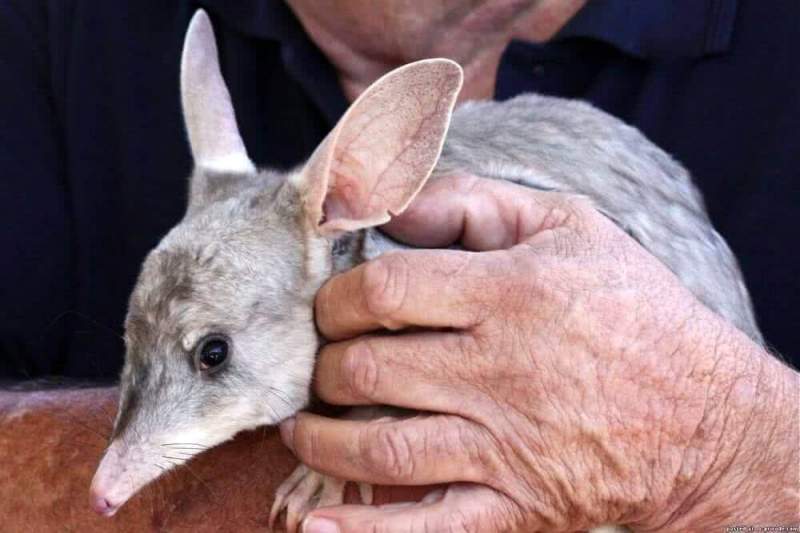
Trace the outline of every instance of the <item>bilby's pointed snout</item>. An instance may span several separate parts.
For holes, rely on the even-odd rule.
[[[131,447],[116,440],[111,443],[97,468],[90,487],[89,496],[90,507],[97,513],[107,517],[113,516],[139,489],[158,475],[160,471],[154,468],[148,468],[147,451],[137,446]]]
[[[109,517],[116,513],[120,506],[119,504],[114,504],[105,496],[101,490],[99,490],[93,485],[90,491],[90,505],[95,512],[104,516]]]
[[[119,483],[114,480],[119,478],[120,465],[118,449],[118,444],[112,443],[107,450],[98,467],[92,480],[89,495],[89,503],[91,508],[97,513],[107,517],[112,516],[120,507],[125,501],[114,497],[112,493],[119,491]]]

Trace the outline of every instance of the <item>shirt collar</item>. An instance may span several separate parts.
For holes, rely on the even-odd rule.
[[[586,6],[560,31],[555,40],[564,40],[570,38],[589,38],[604,41],[626,53],[642,58],[663,59],[698,57],[723,53],[729,49],[734,28],[737,0],[588,0]]]
[[[306,35],[300,23],[285,2],[281,0],[243,0],[234,2],[229,0],[197,0],[201,7],[206,7],[214,15],[219,17],[232,29],[244,35],[254,38],[279,42],[282,62],[289,75],[305,89],[308,96],[325,116],[330,124],[334,125],[346,110],[348,104],[340,85],[335,71],[323,54]]]
[[[240,33],[254,38],[283,41],[292,39],[303,30],[291,11],[283,1],[269,0],[246,0],[240,1],[220,0],[197,0],[199,6],[207,9],[213,14],[224,20],[226,24]]]
[[[574,38],[591,38],[604,41],[629,54],[644,58],[698,57],[723,53],[729,49],[734,27],[738,0],[587,0],[586,6],[560,31],[555,40]],[[302,28],[286,5],[280,1],[267,0],[235,2],[220,0],[198,0],[200,4],[207,6],[243,33],[256,37],[284,41],[295,41],[302,38]]]

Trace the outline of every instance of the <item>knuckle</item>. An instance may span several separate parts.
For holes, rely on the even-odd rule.
[[[568,212],[565,208],[565,196],[559,195],[557,200],[553,204],[548,207],[546,214],[542,220],[541,225],[541,230],[551,230],[563,226],[569,217]]]
[[[454,453],[459,453],[469,459],[468,467],[464,474],[470,480],[481,483],[485,483],[495,479],[502,469],[496,453],[496,449],[493,445],[478,428],[468,423],[459,423],[454,433],[455,441],[452,446]]]
[[[478,531],[469,514],[464,509],[457,508],[452,511],[447,518],[446,523],[447,531],[450,533],[475,533]]]
[[[495,359],[490,350],[486,350],[483,340],[486,331],[493,327],[490,325],[484,325],[479,332],[469,332],[442,336],[440,341],[443,354],[452,354],[452,356],[437,358],[436,367],[431,369],[446,378],[450,384],[456,384],[455,380],[472,388],[479,380],[490,372],[495,363]]]
[[[586,216],[593,208],[591,200],[587,197],[579,194],[564,194],[559,195],[559,199],[556,205],[567,217],[579,217]]]
[[[460,423],[456,429],[456,435],[458,447],[466,452],[466,455],[473,460],[477,460],[483,463],[484,461],[484,456],[481,445],[478,441],[476,433],[470,426],[464,423]]]
[[[558,194],[549,209],[542,223],[542,229],[554,229],[560,227],[573,227],[580,224],[583,219],[591,212],[592,206],[591,202],[585,197],[572,194]]]
[[[590,199],[582,195],[565,195],[565,209],[573,215],[584,216],[593,211],[594,207]]]
[[[372,348],[369,342],[361,341],[363,342],[357,342],[347,347],[342,358],[342,371],[346,382],[350,385],[351,392],[357,396],[369,399],[373,399],[378,387],[379,372],[377,362]]]
[[[484,501],[476,505],[455,507],[437,518],[440,518],[428,528],[432,531],[445,531],[453,533],[477,533],[485,531],[520,531],[521,520],[517,518],[512,510],[508,509],[496,500],[492,501]]]
[[[365,459],[367,469],[387,476],[391,479],[399,481],[412,479],[414,472],[414,458],[412,440],[400,427],[394,424],[375,424],[363,433],[363,437],[360,442],[361,454]]]
[[[554,271],[550,260],[549,253],[531,252],[531,248],[521,247],[512,251],[513,260],[508,275],[495,288],[498,295],[498,309],[502,317],[528,320],[533,314],[533,310],[541,308],[546,294],[552,289],[552,279]],[[498,332],[508,332],[510,328],[506,327],[503,320],[497,320]],[[482,351],[486,352],[486,341],[479,346]],[[554,237],[552,236],[550,246]]]
[[[401,308],[405,300],[408,284],[408,266],[406,260],[400,253],[388,253],[366,264],[362,276],[362,290],[367,311],[378,320],[388,320]]]

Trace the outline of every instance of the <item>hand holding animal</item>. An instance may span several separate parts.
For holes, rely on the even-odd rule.
[[[598,270],[625,280],[625,259],[595,256],[582,248],[592,237],[606,237],[628,256],[645,265],[652,280],[662,280],[681,298],[666,301],[652,311],[669,311],[666,302],[687,302],[696,319],[720,326],[728,322],[758,343],[762,340],[733,254],[706,217],[701,197],[685,169],[637,131],[585,103],[528,94],[503,103],[467,102],[454,110],[463,75],[458,65],[445,59],[422,60],[392,71],[363,92],[305,164],[287,174],[256,167],[247,155],[219,66],[212,27],[204,11],[194,15],[183,47],[180,94],[195,165],[185,217],[146,258],[130,300],[125,326],[126,357],[113,436],[91,485],[94,508],[109,516],[153,478],[241,431],[287,420],[308,405],[317,354],[322,344],[314,322],[314,295],[333,275],[363,263],[399,246],[374,228],[404,212],[429,180],[425,201],[439,197],[445,212],[461,209],[446,197],[469,199],[475,190],[497,195],[497,207],[517,203],[518,233],[510,238],[501,228],[490,246],[461,241],[468,248],[488,251],[470,266],[492,263],[492,251],[508,247],[518,262],[495,265],[515,271],[537,271],[527,245],[558,246],[547,241],[548,229],[567,227],[578,241],[563,240],[598,263],[573,258],[575,269]],[[278,493],[271,519],[288,506],[287,529],[293,530],[313,507],[341,503],[345,481],[301,465]],[[472,496],[497,500],[497,488],[454,478],[452,491],[438,497],[467,498]],[[614,345],[608,354],[643,369],[653,357],[642,345]],[[432,227],[428,243],[443,247],[474,234],[475,227]],[[609,504],[608,514],[580,515],[585,528],[623,517]],[[647,277],[635,276],[635,302],[659,300],[647,291]],[[409,291],[427,266],[420,250],[408,273]],[[629,452],[603,439],[604,455],[612,465]],[[471,253],[450,249],[456,288],[460,264]],[[347,418],[355,421],[375,415],[375,409],[354,409]],[[569,383],[570,392],[592,395],[591,383]],[[535,474],[547,478],[547,464],[530,465]],[[624,291],[606,294],[610,301],[632,294]],[[609,465],[597,464],[593,476],[601,476]],[[408,353],[407,365],[426,364]],[[369,500],[369,487],[362,484],[363,498]],[[520,523],[496,523],[506,530]],[[563,442],[565,462],[570,442]],[[603,493],[608,503],[619,497]]]

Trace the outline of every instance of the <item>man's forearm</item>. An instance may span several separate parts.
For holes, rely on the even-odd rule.
[[[243,434],[232,442],[204,453],[187,466],[146,488],[111,519],[96,516],[88,506],[88,487],[110,431],[117,395],[114,388],[97,388],[32,392],[0,392],[0,514],[3,518],[3,529],[11,531],[141,531],[165,528],[172,530],[217,531],[222,527],[237,530],[264,527],[274,490],[292,469],[296,462],[271,429]]]

